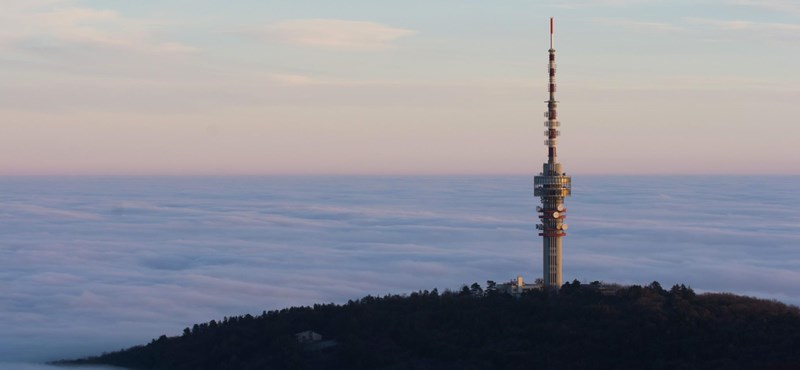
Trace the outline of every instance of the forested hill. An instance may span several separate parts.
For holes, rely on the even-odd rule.
[[[558,294],[533,291],[516,298],[490,289],[484,292],[477,283],[458,292],[423,291],[405,296],[366,297],[343,305],[327,304],[265,312],[258,316],[244,315],[192,326],[179,337],[161,337],[146,345],[87,359],[60,363],[100,363],[140,369],[187,370],[208,369],[552,369],[800,369],[800,310],[777,302],[725,294],[697,294],[682,285],[666,290],[656,283],[601,292],[597,284],[566,283]],[[323,339],[314,343],[299,343],[294,334],[308,330],[321,334]]]

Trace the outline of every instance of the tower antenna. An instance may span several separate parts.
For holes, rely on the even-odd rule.
[[[564,205],[564,198],[571,195],[571,177],[566,175],[563,171],[562,165],[557,161],[556,154],[557,138],[560,134],[559,129],[560,123],[557,119],[557,102],[555,98],[556,85],[555,80],[555,50],[553,46],[553,18],[550,17],[550,43],[548,68],[549,72],[549,99],[546,103],[548,108],[544,116],[548,118],[543,125],[548,129],[543,132],[547,138],[544,142],[548,149],[548,157],[547,162],[543,164],[543,171],[534,178],[534,195],[541,198],[542,207],[536,207],[542,222],[535,227],[540,230],[539,236],[543,236],[543,273],[544,287],[558,289],[562,282],[562,238],[566,235],[567,225],[563,221],[566,217],[566,209]]]

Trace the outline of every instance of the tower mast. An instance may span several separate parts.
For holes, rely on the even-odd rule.
[[[534,178],[534,195],[541,198],[542,206],[536,208],[542,222],[535,227],[540,230],[539,236],[543,236],[543,279],[545,287],[557,289],[562,285],[562,238],[566,235],[567,225],[563,221],[566,217],[566,209],[564,205],[564,198],[571,195],[571,178],[564,173],[561,164],[557,162],[556,154],[557,138],[560,134],[558,130],[560,123],[557,119],[557,102],[555,98],[556,87],[555,82],[555,52],[553,40],[554,31],[553,24],[553,18],[550,17],[549,81],[549,99],[546,103],[548,108],[544,116],[548,118],[543,125],[548,129],[543,132],[547,138],[544,143],[548,148],[548,160],[543,165],[543,171]]]

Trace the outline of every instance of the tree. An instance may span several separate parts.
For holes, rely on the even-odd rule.
[[[486,289],[485,291],[488,296],[497,292],[496,282],[492,280],[487,280],[487,284]]]
[[[476,282],[471,285],[470,290],[472,296],[477,297],[483,296],[483,290],[481,286]]]
[[[661,295],[665,295],[667,293],[666,292],[662,287],[659,282],[655,281],[654,281],[646,287]]]

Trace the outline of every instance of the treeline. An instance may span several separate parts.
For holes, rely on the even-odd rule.
[[[163,336],[145,345],[82,360],[60,362],[64,364],[106,364],[138,369],[168,370],[281,369],[706,369],[800,369],[800,310],[777,302],[725,294],[699,294],[680,284],[666,291],[656,282],[646,286],[630,286],[608,291],[598,283],[584,284],[576,282],[564,284],[558,293],[535,290],[516,297],[498,292],[491,281],[485,289],[476,283],[457,292],[422,291],[406,295],[368,296],[343,305],[323,304],[265,312],[257,316],[246,315],[195,325],[176,338]],[[299,343],[294,335],[307,329],[322,334],[327,346]]]

